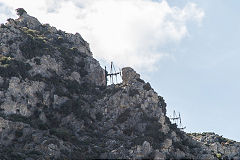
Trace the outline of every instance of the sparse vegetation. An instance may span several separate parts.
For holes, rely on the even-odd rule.
[[[151,87],[150,83],[147,82],[143,87],[143,89],[147,91],[151,90]]]
[[[27,117],[23,116],[19,114],[12,114],[8,116],[7,115],[7,119],[14,122],[22,122],[27,124],[31,124],[31,119],[30,119]]]
[[[56,41],[58,45],[59,45],[64,42],[64,41],[63,37],[59,36],[57,39],[57,41]]]
[[[1,62],[0,63],[4,65],[0,65],[0,75],[3,77],[14,77],[12,76],[18,77],[20,76],[25,79],[29,75],[28,71],[32,68],[28,63],[25,63],[21,61],[17,61],[13,59],[9,58],[3,58]]]
[[[222,155],[219,153],[217,153],[216,156],[218,159],[222,159]]]
[[[7,21],[10,22],[15,20],[12,18],[8,18]]]
[[[8,28],[3,24],[1,24],[0,28]]]
[[[39,58],[35,58],[34,61],[37,65],[41,65],[41,60]]]
[[[139,78],[136,79],[136,80],[142,83],[145,83],[145,81]]]
[[[128,107],[124,112],[119,115],[116,121],[118,123],[122,123],[126,121],[130,116],[131,114],[130,113],[131,111]]]
[[[129,96],[132,97],[138,94],[139,96],[139,91],[136,89],[130,89],[129,92]]]
[[[103,114],[99,112],[96,114],[96,119],[97,121],[101,121],[103,117]]]
[[[8,40],[7,43],[9,46],[13,44],[15,42],[12,40]]]
[[[22,52],[23,56],[27,59],[29,59],[33,58],[37,56],[41,56],[45,54],[49,54],[49,50],[48,50],[44,48],[49,48],[50,46],[45,43],[42,39],[36,38],[31,37],[33,36],[27,35],[26,41],[22,43],[19,47],[19,48]],[[29,32],[32,33],[33,33],[33,31]]]
[[[11,57],[7,57],[2,55],[0,55],[0,67],[7,67],[10,63],[12,59]]]
[[[48,125],[38,120],[37,126],[38,124],[37,128],[41,130],[45,130],[49,129]]]
[[[54,135],[61,139],[65,141],[69,140],[73,135],[72,135],[71,131],[65,128],[54,128],[49,130],[50,134]]]
[[[15,131],[15,134],[16,138],[19,138],[23,136],[23,130],[21,129],[19,129]]]
[[[24,31],[26,32],[24,33],[26,33],[34,37],[35,36],[40,32],[36,31],[38,30],[28,29]]]

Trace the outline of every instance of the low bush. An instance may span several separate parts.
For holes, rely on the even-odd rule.
[[[101,121],[103,117],[103,114],[99,112],[96,114],[96,119],[97,121]]]
[[[47,50],[43,48],[47,48],[51,47],[49,46],[45,43],[44,42],[42,39],[37,39],[37,38],[35,39],[31,36],[27,35],[27,37],[26,41],[22,43],[19,47],[20,51],[21,49],[22,54],[26,59],[30,59],[37,56],[42,56],[43,54],[47,54],[48,50]],[[29,33],[34,34],[34,32],[33,31],[29,31]]]
[[[16,138],[19,138],[23,136],[23,130],[21,129],[19,129],[15,131],[15,134]]]
[[[27,117],[23,116],[19,114],[12,114],[8,116],[7,119],[14,122],[22,122],[27,124],[31,124],[31,120]]]
[[[41,60],[39,58],[35,58],[34,61],[36,64],[37,65],[41,65]]]
[[[5,64],[4,65],[0,65],[0,76],[5,77],[17,77],[21,76],[24,79],[29,76],[28,70],[29,71],[32,67],[31,68],[30,64],[19,61],[13,60],[15,59],[11,59],[7,58],[9,59],[4,58],[1,62],[1,64]]]
[[[59,138],[65,141],[71,140],[69,139],[73,136],[72,135],[71,131],[65,128],[52,128],[54,129],[50,129],[49,132],[50,134],[54,135]]]
[[[150,83],[147,82],[143,87],[143,89],[147,91],[151,90],[151,87]]]
[[[131,116],[130,113],[131,110],[129,108],[127,109],[122,113],[120,114],[116,121],[118,123],[123,123],[124,122]]]
[[[3,24],[1,24],[0,28],[8,28]]]
[[[145,81],[139,78],[136,79],[136,80],[142,83],[145,83]]]
[[[3,67],[7,67],[10,63],[12,59],[11,57],[7,57],[2,55],[0,55],[0,66]]]
[[[129,92],[129,96],[132,97],[140,93],[139,92],[137,89],[130,89]]]

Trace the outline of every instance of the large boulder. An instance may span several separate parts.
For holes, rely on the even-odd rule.
[[[140,79],[140,75],[133,69],[130,67],[124,67],[126,68],[122,68],[122,76],[123,84],[130,84],[137,80],[138,79]]]

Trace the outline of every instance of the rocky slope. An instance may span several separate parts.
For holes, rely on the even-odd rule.
[[[93,58],[87,42],[77,32],[75,35],[63,32],[47,24],[42,24],[35,18],[29,15],[22,9],[17,9],[18,19],[8,19],[7,23],[1,25],[0,32],[0,153],[0,159],[81,159],[92,158],[113,159],[117,158],[132,159],[152,158],[159,159],[180,159],[184,158],[193,159],[215,159],[227,156],[229,158],[240,158],[237,142],[229,143],[223,150],[219,150],[220,142],[210,146],[214,141],[208,140],[209,136],[189,135],[177,128],[176,124],[172,124],[166,114],[166,104],[163,98],[152,89],[149,83],[145,83],[133,69],[128,67],[122,69],[123,82],[119,84],[106,86],[105,73],[97,61]]]
[[[194,140],[195,140],[202,143],[208,147],[214,154],[217,158],[222,159],[239,159],[240,153],[240,143],[223,137],[216,134],[212,132],[205,132],[203,133],[189,133],[188,135],[192,136]]]

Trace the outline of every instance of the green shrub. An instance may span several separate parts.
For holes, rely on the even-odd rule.
[[[6,58],[8,59],[4,58],[3,59],[0,63],[5,65],[0,65],[0,76],[5,77],[19,77],[19,75],[24,79],[29,76],[28,70],[29,71],[32,67],[31,68],[30,64],[19,61],[17,61],[12,59]]]
[[[4,81],[0,86],[0,91],[4,91],[8,89],[9,87],[9,81],[5,79]],[[3,103],[2,101],[1,103]],[[0,70],[1,70],[1,69],[0,68]],[[1,75],[1,74],[0,73],[0,75]]]
[[[153,137],[155,139],[163,140],[163,134],[164,133],[160,132],[160,130],[162,127],[163,126],[159,123],[157,122],[159,121],[153,121],[149,123],[148,123],[146,127],[146,131],[145,135],[148,136]]]
[[[10,22],[15,20],[12,18],[8,18],[7,21]]]
[[[67,115],[71,113],[73,113],[77,118],[81,118],[82,119],[86,117],[89,117],[89,115],[86,111],[82,109],[82,105],[86,104],[85,103],[83,100],[79,99],[75,100],[69,100],[62,104],[60,108],[59,110],[58,108],[58,112],[62,114]]]
[[[43,40],[39,39],[35,39],[32,37],[28,35],[27,36],[27,40],[20,45],[19,48],[21,50],[22,54],[26,59],[30,59],[36,56],[42,56],[44,54],[48,54],[48,50],[44,49],[47,48],[51,47],[46,44],[46,42],[45,44]],[[30,31],[31,34],[34,31]]]
[[[78,49],[75,47],[71,47],[73,48],[69,48],[74,52],[78,52]]]
[[[135,129],[133,128],[128,128],[124,130],[123,129],[123,133],[128,136],[131,136],[135,131]]]
[[[181,151],[185,151],[186,149],[186,147],[180,142],[173,142],[173,146],[176,148],[180,149]]]
[[[31,35],[32,36],[36,36],[38,33],[38,31],[36,30],[28,29],[24,32],[27,34]]]
[[[151,90],[151,87],[150,83],[147,82],[143,87],[143,89],[147,91]]]
[[[19,138],[23,136],[23,130],[21,129],[17,130],[16,129],[15,134],[16,138]]]
[[[216,156],[219,160],[220,159],[222,158],[222,155],[219,153],[217,153]]]
[[[13,44],[15,42],[12,40],[8,40],[7,43],[9,46]]]
[[[31,124],[31,120],[27,117],[25,117],[19,114],[12,114],[8,116],[7,119],[14,122],[22,122],[27,124]]]
[[[104,94],[113,95],[117,93],[117,92],[121,90],[121,88],[116,86],[112,87],[114,88],[108,88],[104,89]]]
[[[59,36],[57,39],[57,44],[59,45],[64,42],[64,41],[63,37]]]
[[[30,151],[26,154],[29,155],[41,155],[43,154],[39,151],[33,150],[31,151]]]
[[[0,66],[3,67],[7,67],[10,63],[12,59],[11,57],[7,57],[2,55],[0,55]]]
[[[133,144],[136,145],[141,145],[145,142],[143,141],[149,141],[147,142],[151,143],[152,146],[153,143],[152,142],[155,140],[151,137],[145,136],[137,136],[137,137],[133,139]]]
[[[49,128],[48,125],[43,123],[44,122],[39,121],[38,124],[38,129],[43,130],[47,130]]]
[[[142,83],[145,83],[145,81],[139,78],[136,79],[136,80]]]
[[[54,129],[50,129],[49,132],[51,134],[56,136],[61,139],[65,141],[69,140],[72,136],[72,135],[71,131],[65,128],[52,128]]]
[[[3,24],[1,24],[0,28],[8,28]]]
[[[41,65],[41,60],[39,58],[35,58],[34,61],[37,65]]]
[[[129,96],[132,97],[140,93],[139,92],[137,89],[130,89],[129,92]]]
[[[101,121],[103,117],[103,114],[99,112],[96,114],[96,120]]]
[[[118,123],[123,123],[124,122],[131,116],[130,114],[130,110],[131,111],[128,107],[124,112],[120,114],[116,121]]]

